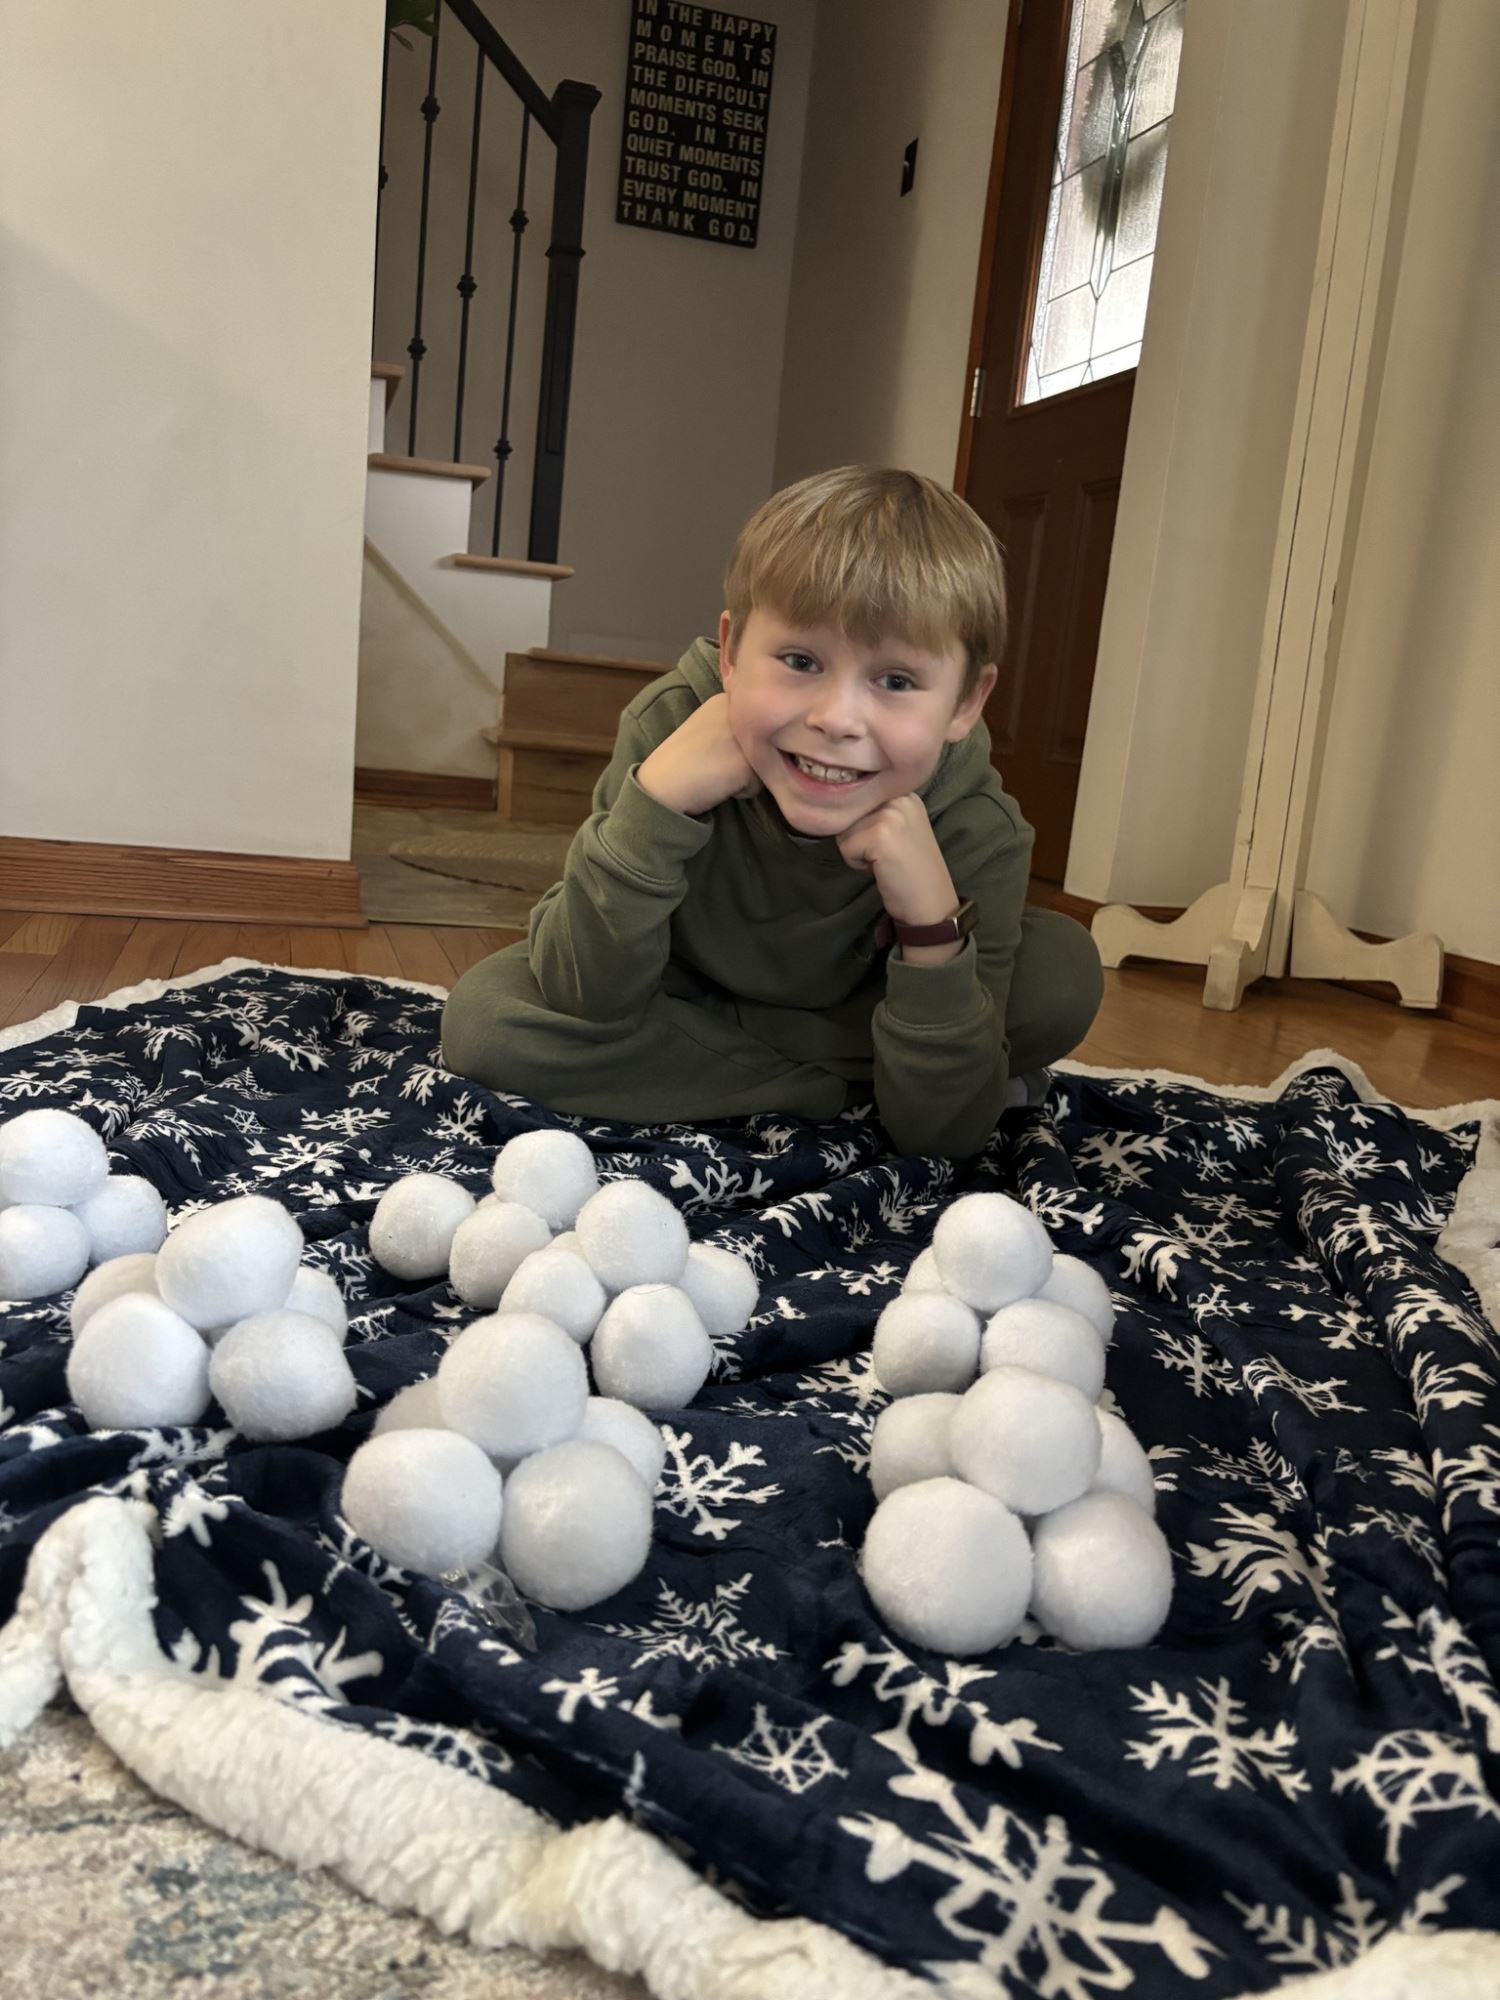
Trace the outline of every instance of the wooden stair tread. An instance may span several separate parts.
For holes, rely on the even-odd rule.
[[[614,751],[614,737],[594,736],[547,729],[510,728],[503,721],[480,732],[484,739],[500,749],[546,751],[562,754],[598,756],[607,760]]]
[[[403,456],[381,452],[368,454],[367,464],[370,468],[410,473],[428,476],[466,479],[476,486],[485,482],[490,476],[490,469],[486,467]]]
[[[654,676],[665,675],[671,668],[662,662],[568,652],[544,648],[530,648],[523,657],[543,662],[617,669],[638,673],[646,672]]]
[[[454,567],[562,580],[570,578],[576,573],[571,567],[522,559],[507,558],[459,552],[446,559]]]

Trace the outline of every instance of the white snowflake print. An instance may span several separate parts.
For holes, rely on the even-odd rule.
[[[661,1431],[668,1450],[657,1505],[678,1518],[693,1521],[693,1535],[723,1542],[740,1523],[743,1514],[727,1510],[764,1505],[782,1492],[779,1484],[749,1485],[748,1474],[766,1469],[761,1447],[732,1439],[726,1459],[717,1463],[706,1450],[689,1456],[694,1439],[689,1431],[678,1432],[664,1424]]]
[[[937,1980],[952,1980],[954,1992],[977,1992],[976,1967],[1000,1983],[1029,1958],[1040,1961],[1030,1983],[1050,2000],[1088,2000],[1132,1986],[1137,1971],[1121,1950],[1158,1952],[1185,1977],[1206,1978],[1216,1954],[1177,1912],[1162,1905],[1148,1924],[1110,1917],[1107,1907],[1117,1892],[1113,1877],[1092,1852],[1074,1845],[1062,1816],[1049,1816],[1040,1834],[1001,1804],[991,1801],[979,1819],[961,1799],[951,1778],[917,1765],[892,1780],[890,1790],[910,1805],[928,1808],[923,1833],[870,1813],[839,1819],[840,1829],[869,1844],[866,1878],[880,1884],[916,1865],[946,1885],[933,1904],[934,1916],[966,1954],[960,1959],[930,1961],[927,1970]]]
[[[1062,1746],[1041,1736],[1035,1723],[1028,1716],[998,1720],[979,1703],[966,1698],[965,1691],[978,1682],[994,1680],[994,1671],[947,1660],[941,1685],[924,1672],[893,1643],[875,1652],[856,1642],[850,1642],[826,1665],[836,1686],[848,1685],[864,1671],[875,1670],[874,1695],[898,1708],[897,1720],[873,1739],[912,1766],[921,1761],[910,1732],[914,1720],[944,1732],[956,1723],[968,1729],[967,1753],[972,1764],[982,1767],[996,1756],[1013,1770],[1021,1769],[1023,1751],[1060,1751]]]
[[[1456,1812],[1491,1821],[1500,1821],[1500,1808],[1487,1790],[1476,1754],[1453,1737],[1438,1731],[1411,1729],[1383,1734],[1366,1752],[1332,1776],[1335,1793],[1358,1791],[1377,1809],[1386,1829],[1385,1860],[1392,1872],[1398,1867],[1402,1839],[1419,1817]]]
[[[546,1694],[559,1693],[558,1718],[565,1724],[572,1724],[580,1704],[599,1710],[607,1709],[619,1691],[619,1682],[612,1677],[604,1675],[594,1666],[586,1666],[575,1682],[555,1678],[541,1684],[540,1692]]]
[[[1380,1661],[1396,1658],[1414,1675],[1432,1675],[1447,1695],[1458,1705],[1491,1754],[1500,1754],[1500,1695],[1482,1654],[1459,1621],[1428,1605],[1414,1619],[1388,1596],[1381,1600],[1386,1613],[1385,1629],[1399,1636],[1375,1656]]]
[[[1267,1729],[1245,1729],[1246,1704],[1232,1695],[1227,1678],[1213,1682],[1198,1678],[1201,1712],[1188,1690],[1170,1691],[1154,1681],[1148,1689],[1130,1687],[1136,1707],[1157,1720],[1146,1738],[1124,1744],[1127,1758],[1153,1771],[1165,1760],[1184,1764],[1189,1777],[1210,1779],[1214,1790],[1227,1790],[1236,1783],[1253,1789],[1256,1781],[1275,1783],[1289,1800],[1311,1791],[1305,1771],[1293,1759],[1299,1743],[1295,1727],[1284,1719]]]
[[[1220,1576],[1235,1586],[1227,1601],[1236,1618],[1244,1616],[1257,1594],[1279,1595],[1284,1589],[1309,1591],[1330,1623],[1339,1623],[1329,1592],[1331,1566],[1319,1534],[1310,1535],[1306,1554],[1296,1535],[1279,1525],[1271,1515],[1250,1512],[1231,1503],[1217,1515],[1216,1525],[1232,1530],[1209,1547],[1187,1545],[1193,1574],[1201,1577]]]
[[[821,1732],[833,1719],[823,1714],[798,1725],[773,1725],[763,1705],[756,1703],[751,1728],[737,1746],[715,1746],[725,1757],[759,1772],[798,1797],[832,1776],[847,1777],[848,1771],[834,1761],[821,1739]]]
[[[604,1624],[596,1628],[633,1643],[638,1649],[632,1663],[633,1669],[662,1658],[678,1658],[695,1667],[722,1661],[734,1664],[751,1660],[772,1661],[782,1656],[777,1647],[744,1628],[738,1616],[752,1579],[748,1572],[736,1580],[715,1586],[706,1601],[693,1601],[676,1593],[664,1582],[658,1586],[659,1609],[654,1619],[643,1625]]]
[[[1392,1924],[1380,1918],[1373,1900],[1359,1897],[1353,1877],[1340,1873],[1338,1895],[1327,1902],[1328,1923],[1306,1914],[1298,1921],[1285,1905],[1254,1904],[1226,1890],[1226,1901],[1240,1914],[1245,1928],[1272,1964],[1298,1973],[1329,1972],[1362,1956],[1389,1931],[1423,1932],[1431,1929],[1434,1920],[1444,1915],[1453,1894],[1466,1883],[1458,1874],[1419,1892],[1408,1909]]]

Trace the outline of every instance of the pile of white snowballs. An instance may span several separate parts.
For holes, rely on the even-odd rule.
[[[876,1379],[895,1398],[873,1426],[870,1472],[877,1503],[860,1558],[864,1581],[880,1614],[899,1636],[960,1657],[992,1649],[1014,1638],[1028,1612],[1047,1633],[1078,1649],[1143,1645],[1166,1619],[1172,1593],[1171,1551],[1155,1520],[1155,1486],[1148,1457],[1121,1417],[1099,1406],[1114,1318],[1108,1287],[1082,1259],[1055,1254],[1043,1224],[1027,1209],[1000,1193],[979,1193],[952,1202],[875,1328],[872,1359]]]
[[[357,1535],[401,1568],[440,1575],[475,1570],[493,1555],[522,1595],[554,1610],[581,1610],[623,1589],[646,1565],[651,1538],[652,1500],[666,1457],[660,1429],[644,1412],[690,1404],[709,1375],[715,1338],[740,1332],[758,1303],[758,1283],[747,1260],[711,1245],[691,1244],[678,1209],[644,1181],[625,1178],[600,1187],[590,1148],[572,1133],[543,1129],[510,1139],[495,1158],[492,1193],[479,1202],[457,1182],[435,1173],[406,1176],[383,1194],[369,1229],[371,1254],[388,1272],[410,1283],[446,1276],[459,1297],[485,1313],[455,1337],[432,1376],[393,1397],[347,1469],[340,1508]]]
[[[108,1153],[101,1137],[84,1119],[65,1111],[42,1109],[21,1113],[0,1125],[0,1298],[19,1302],[42,1298],[73,1288],[90,1268],[127,1255],[155,1252],[167,1234],[167,1209],[156,1189],[141,1176],[111,1175]]]

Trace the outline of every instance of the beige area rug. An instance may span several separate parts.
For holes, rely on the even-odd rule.
[[[532,906],[547,887],[559,879],[573,830],[501,822],[490,812],[395,808],[360,804],[354,809],[353,850],[365,914],[371,922],[523,929]]]
[[[536,1956],[520,1950],[487,1951],[443,1937],[423,1919],[386,1912],[322,1870],[302,1871],[217,1833],[148,1790],[117,1761],[70,1702],[47,1710],[15,1746],[0,1754],[0,1862],[8,1908],[25,1916],[7,1930],[0,1991],[39,2000],[163,2000],[189,1989],[222,2000],[281,2000],[311,1992],[319,2000],[647,2000],[643,1984],[609,1974],[581,1956]]]

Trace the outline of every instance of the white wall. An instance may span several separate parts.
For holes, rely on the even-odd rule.
[[[380,43],[379,11],[366,0],[323,0],[284,33],[263,10],[161,0],[139,9],[4,3],[0,23],[0,347],[0,834],[340,858],[349,853]]]
[[[568,76],[603,91],[593,119],[559,560],[578,572],[554,591],[552,645],[674,662],[693,638],[716,627],[724,567],[739,527],[772,491],[814,13],[813,0],[765,0],[744,12],[778,24],[758,245],[751,250],[671,236],[615,222],[630,14],[626,0],[511,0],[492,16],[515,52],[548,95]],[[453,457],[454,392],[474,81],[473,44],[450,22],[441,39],[423,338],[417,455]],[[516,99],[490,75],[485,86],[475,273],[462,445],[465,461],[494,464],[521,121]],[[377,357],[407,364],[412,325],[428,44],[412,35],[413,49],[392,48],[385,153],[390,178],[382,205]],[[509,460],[500,553],[525,556],[554,154],[550,141],[532,129]],[[406,451],[409,383],[391,406],[390,449]],[[488,551],[493,481],[478,492],[473,547]]]
[[[1494,251],[1494,217],[1500,210],[1500,149],[1495,142],[1494,77],[1500,73],[1500,12],[1490,0],[1431,0],[1418,10],[1411,103],[1415,122],[1392,252],[1400,254],[1388,287],[1389,328],[1365,493],[1357,530],[1308,884],[1356,927],[1391,936],[1418,926],[1437,930],[1453,952],[1500,962],[1500,478],[1500,394],[1493,363],[1500,346],[1500,266]]]
[[[995,130],[1008,8],[1000,0],[821,0],[776,457],[777,487],[826,466],[858,462],[903,464],[950,484],[955,470],[986,190]],[[903,152],[913,137],[919,140],[915,186],[904,198],[899,193]]]

